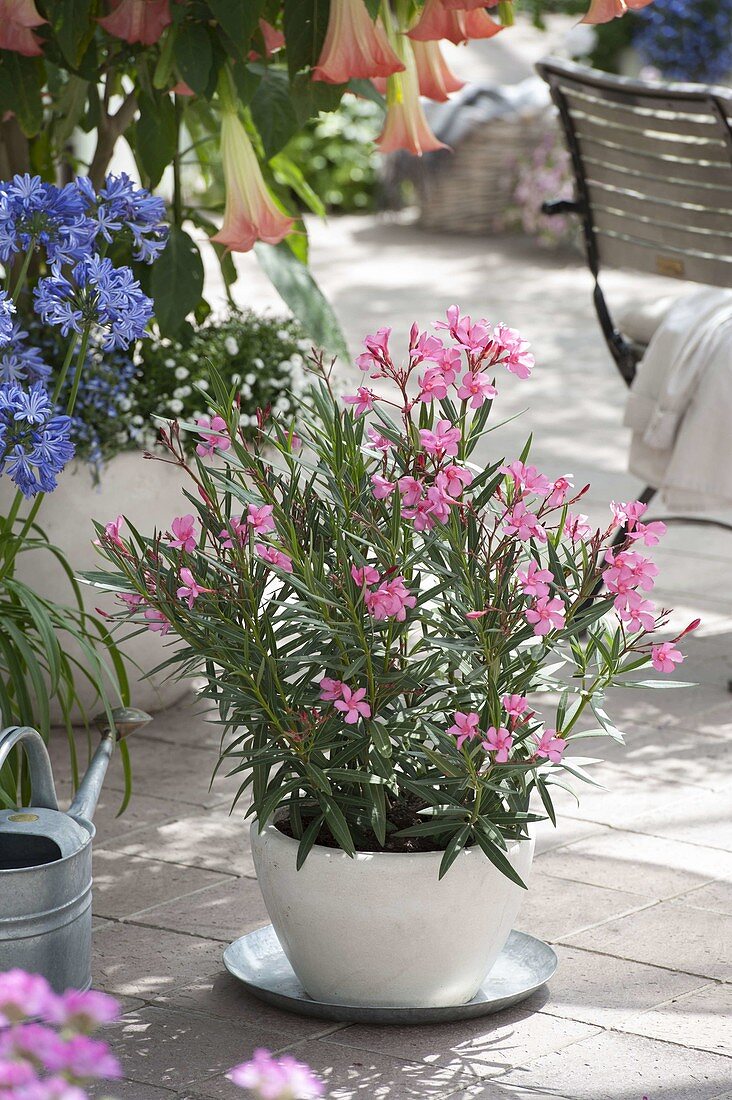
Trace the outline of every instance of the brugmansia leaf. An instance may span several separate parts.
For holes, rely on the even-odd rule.
[[[153,267],[151,275],[151,291],[155,304],[155,315],[162,333],[168,336],[175,334],[187,316],[197,305],[203,291],[203,265],[198,247],[188,234],[177,226],[171,226],[169,239],[165,249]]]

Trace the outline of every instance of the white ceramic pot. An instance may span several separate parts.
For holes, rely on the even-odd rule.
[[[82,464],[73,464],[60,477],[57,489],[44,499],[37,521],[52,543],[61,548],[75,573],[105,568],[93,545],[95,534],[92,521],[106,522],[125,514],[141,533],[151,534],[154,527],[166,528],[173,517],[190,511],[190,505],[181,492],[185,477],[177,467],[162,462],[143,459],[141,451],[121,453],[105,466],[100,486],[94,487],[88,468]],[[187,692],[187,683],[159,677],[146,678],[148,673],[166,658],[165,638],[147,631],[124,644],[133,705],[150,713],[170,706]],[[74,602],[66,576],[51,555],[40,551],[20,554],[17,560],[17,576],[41,594],[63,605]],[[92,613],[98,608],[114,611],[116,603],[113,597],[89,586],[82,586],[86,609]],[[16,488],[8,477],[0,477],[0,514],[7,514]],[[84,708],[100,709],[91,686],[79,677],[78,688]],[[61,720],[60,708],[54,707],[51,716],[56,722]],[[27,504],[20,514],[27,512]]]
[[[295,868],[298,843],[270,824],[260,833],[255,821],[251,834],[253,857],[266,908],[283,949],[306,991],[317,1000],[356,1006],[409,1007],[442,1007],[467,1003],[474,997],[508,938],[525,892],[501,874],[476,846],[462,851],[441,881],[437,875],[442,853],[358,853],[353,860],[339,849],[314,846],[300,871]],[[531,869],[534,841],[529,840],[512,843],[506,855],[525,883]]]

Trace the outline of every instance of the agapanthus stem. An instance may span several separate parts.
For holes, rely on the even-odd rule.
[[[16,304],[20,293],[24,285],[34,250],[32,241],[31,245],[28,249],[22,263],[11,297]]]
[[[90,332],[90,327],[88,324],[82,335],[79,351],[77,356],[73,383],[66,409],[66,414],[70,416],[74,409],[79,388],[81,378],[83,371]]]
[[[77,342],[77,336],[74,334],[69,344],[65,359],[55,385],[51,400],[52,405],[56,406],[62,388],[66,378]]]

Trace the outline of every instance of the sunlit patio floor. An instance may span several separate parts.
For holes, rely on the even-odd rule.
[[[260,1046],[293,1053],[325,1077],[329,1096],[482,1100],[708,1100],[732,1097],[732,780],[730,766],[732,647],[732,532],[677,524],[659,552],[659,601],[676,607],[675,622],[702,615],[703,627],[689,643],[684,674],[698,685],[682,691],[631,691],[612,700],[628,746],[592,742],[607,761],[595,771],[608,790],[587,789],[579,809],[567,799],[559,829],[541,827],[534,877],[517,926],[554,944],[561,964],[551,984],[521,1006],[494,1017],[446,1026],[397,1028],[333,1025],[275,1011],[247,996],[223,970],[224,945],[267,920],[253,870],[243,813],[227,814],[233,780],[209,782],[218,734],[189,700],[162,714],[133,745],[135,793],[127,814],[115,819],[122,779],[114,766],[96,822],[94,985],[122,997],[125,1016],[113,1035],[129,1081],[115,1095],[143,1100],[240,1097],[223,1073]],[[531,381],[502,380],[498,413],[528,412],[492,436],[485,455],[517,455],[529,430],[537,434],[533,460],[549,474],[575,473],[576,484],[594,483],[585,511],[600,522],[610,499],[629,499],[642,488],[624,471],[627,437],[621,426],[624,393],[601,339],[591,307],[589,277],[577,256],[542,252],[522,240],[425,235],[404,219],[349,218],[313,228],[312,267],[339,314],[354,350],[362,334],[389,323],[403,340],[413,318],[424,324],[439,317],[449,303],[519,328],[533,342],[538,365]],[[276,303],[253,258],[244,257],[236,293],[242,305]],[[617,276],[609,282],[618,297],[634,295],[642,283]],[[455,935],[470,935],[456,912]]]

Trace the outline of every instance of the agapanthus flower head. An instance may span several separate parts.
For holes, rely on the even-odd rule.
[[[321,1080],[315,1076],[308,1066],[295,1060],[292,1056],[287,1055],[276,1058],[266,1049],[256,1049],[251,1060],[235,1067],[226,1075],[237,1086],[251,1091],[260,1100],[313,1100],[324,1095],[325,1088]]]
[[[49,262],[73,262],[87,253],[95,234],[94,224],[86,215],[86,205],[76,185],[72,182],[61,188],[43,181],[40,176],[15,175],[12,180],[0,183],[0,259],[6,262],[15,254],[33,247],[43,250]]]
[[[27,389],[16,383],[0,383],[0,474],[6,473],[27,498],[42,492],[52,492],[57,485],[56,475],[61,472],[73,456],[74,447],[70,440],[71,421],[68,416],[56,414],[44,386],[36,382]]]
[[[15,307],[12,301],[4,291],[0,291],[0,347],[4,347],[9,342],[13,335],[14,327],[12,316],[15,311]]]
[[[20,322],[16,321],[11,324],[9,338],[0,345],[0,383],[12,382],[29,384],[39,381],[46,381],[51,373],[51,368],[44,360],[38,348],[27,343],[28,332],[23,329]]]
[[[146,327],[153,314],[153,302],[141,289],[130,268],[126,266],[115,268],[110,259],[94,254],[76,262],[66,273],[58,264],[53,266],[52,275],[41,279],[34,291],[34,302],[37,313],[45,323],[59,327],[65,337],[72,331],[81,333],[87,325],[92,325],[104,350],[125,349],[145,335]]]
[[[38,12],[34,0],[0,0],[0,49],[30,57],[42,55],[41,39],[35,34],[33,29],[48,22]]]
[[[96,235],[110,244],[115,238],[128,236],[133,245],[134,259],[150,264],[158,257],[166,245],[168,237],[168,227],[165,223],[165,204],[162,198],[153,195],[146,189],[135,184],[126,173],[122,172],[119,176],[109,174],[97,194],[87,177],[79,177],[75,183],[85,201],[87,214],[96,223]]]

